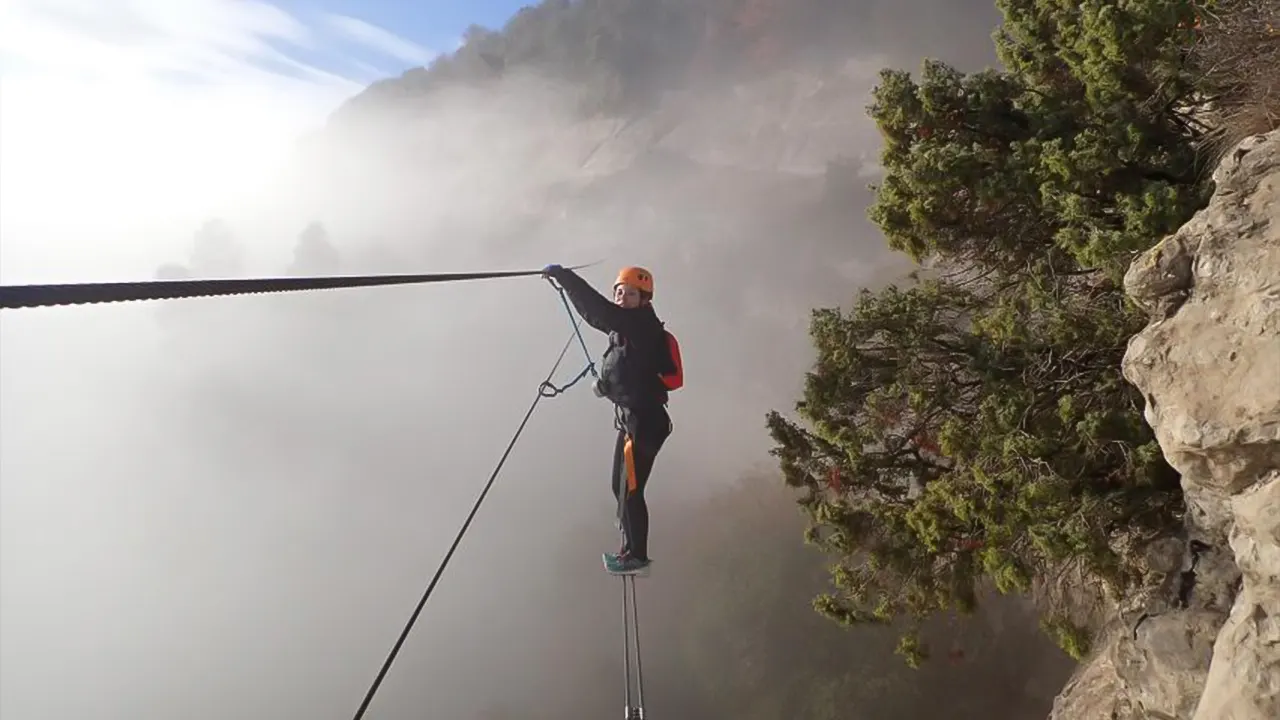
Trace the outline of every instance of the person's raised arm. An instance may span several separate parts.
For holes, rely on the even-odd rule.
[[[630,311],[617,305],[601,294],[572,270],[554,265],[546,268],[546,274],[551,277],[563,287],[572,304],[587,324],[604,333],[618,332],[624,335],[628,334],[634,314]]]

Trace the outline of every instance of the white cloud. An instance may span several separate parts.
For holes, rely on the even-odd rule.
[[[435,57],[435,53],[411,41],[380,27],[354,17],[337,14],[327,14],[326,20],[330,27],[354,41],[388,56],[417,65],[426,65]]]
[[[364,84],[297,58],[298,50],[323,50],[314,31],[280,8],[257,0],[3,0],[0,4],[0,226],[0,270],[8,283],[14,275],[73,276],[86,267],[101,268],[103,262],[156,253],[154,244],[137,245],[147,232],[180,232],[176,240],[183,244],[201,217],[249,200],[269,186],[303,132],[321,126],[329,113]]]

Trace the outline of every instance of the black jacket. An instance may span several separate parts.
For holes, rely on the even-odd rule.
[[[635,308],[623,308],[599,293],[572,270],[560,269],[552,277],[563,287],[572,303],[585,322],[594,328],[609,335],[609,346],[600,364],[600,373],[605,396],[618,405],[628,409],[639,410],[666,405],[669,393],[659,376],[675,370],[663,325],[650,304]]]

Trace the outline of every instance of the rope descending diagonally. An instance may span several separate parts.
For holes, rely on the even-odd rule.
[[[586,369],[572,382],[562,388],[556,388],[551,381],[564,359],[576,336],[583,344],[584,352],[586,348],[580,330],[580,321],[575,321],[573,334],[569,337],[547,376],[540,386],[538,392],[481,492],[434,575],[374,680],[352,720],[362,720],[372,700],[440,579],[445,569],[468,529],[506,461],[541,400],[545,397],[553,397],[574,384],[586,374]],[[589,362],[587,369],[594,373],[594,366]],[[556,392],[545,392],[549,387]]]

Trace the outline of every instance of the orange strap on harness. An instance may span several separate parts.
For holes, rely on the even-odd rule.
[[[636,492],[637,484],[633,451],[633,443],[632,438],[628,436],[624,446],[624,451],[625,465],[627,476],[627,485],[628,493]]]

